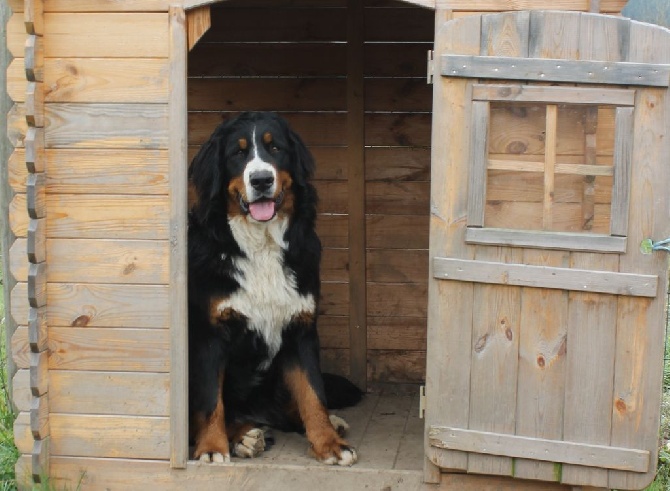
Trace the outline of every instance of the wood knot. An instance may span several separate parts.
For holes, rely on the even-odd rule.
[[[86,315],[79,315],[71,324],[72,327],[83,327],[87,326],[90,321],[90,316]]]
[[[522,154],[526,152],[527,150],[527,144],[521,141],[511,141],[506,147],[506,153],[513,154]]]
[[[540,368],[544,368],[546,364],[546,361],[544,356],[543,355],[539,355],[537,358],[537,364]]]
[[[483,351],[487,343],[489,334],[485,334],[479,338],[475,345],[474,350],[477,354]]]
[[[618,398],[615,404],[615,406],[617,410],[620,414],[625,414],[627,411],[627,406],[625,402],[622,398]]]
[[[138,268],[134,262],[131,262],[124,267],[123,271],[123,275],[128,275],[130,274]]]

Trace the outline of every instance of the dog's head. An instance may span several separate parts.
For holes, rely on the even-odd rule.
[[[230,218],[241,215],[256,222],[267,222],[282,214],[292,215],[299,209],[308,206],[305,201],[313,202],[314,192],[309,182],[314,170],[313,159],[300,138],[289,126],[286,121],[274,113],[260,112],[247,112],[219,125],[194,159],[190,168],[190,178],[195,190],[195,201],[192,210],[202,224],[214,216]]]

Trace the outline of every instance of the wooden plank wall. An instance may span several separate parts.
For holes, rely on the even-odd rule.
[[[317,160],[316,184],[320,197],[318,228],[324,246],[320,327],[324,369],[349,374],[349,278],[347,122],[347,13],[345,0],[323,0],[315,7],[312,1],[277,2],[233,0],[212,7],[212,27],[189,55],[189,145],[191,158],[221,119],[243,110],[274,110],[285,116],[306,142]],[[423,380],[425,365],[425,348],[431,89],[426,83],[426,51],[432,47],[433,11],[397,2],[368,0],[365,5],[365,41],[363,53],[364,95],[365,220],[366,244],[368,350],[368,380],[375,382],[417,382]]]
[[[64,456],[151,458],[169,458],[169,381],[168,222],[169,216],[167,142],[167,119],[168,15],[157,2],[134,2],[143,12],[125,13],[121,2],[99,2],[89,6],[64,2],[50,2],[45,6],[43,63],[45,144],[46,178],[42,205],[46,211],[43,227],[48,264],[45,293],[49,300],[47,318],[51,455]],[[26,193],[27,109],[30,105],[24,68],[30,64],[23,47],[26,37],[21,2],[14,2],[15,12],[8,24],[8,47],[14,59],[8,70],[8,91],[15,104],[9,116],[9,136],[16,149],[9,161],[9,182],[15,195],[10,207],[10,226],[17,239],[10,250],[11,274],[19,282],[12,292],[11,314],[19,327],[12,339],[12,354],[19,369],[15,377],[14,400],[20,412],[15,427],[16,443],[22,453],[32,453],[30,378],[30,361],[27,254],[30,247]]]

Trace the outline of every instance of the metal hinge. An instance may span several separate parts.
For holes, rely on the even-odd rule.
[[[434,64],[434,51],[432,50],[428,50],[427,55],[427,84],[432,84],[433,82]]]
[[[420,397],[419,412],[419,416],[422,420],[425,416],[426,399],[425,386],[420,386]]]

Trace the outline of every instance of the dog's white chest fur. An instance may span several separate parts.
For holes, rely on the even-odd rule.
[[[241,287],[218,306],[219,311],[231,308],[248,318],[248,327],[262,336],[268,346],[270,358],[262,368],[266,368],[280,348],[282,332],[294,316],[303,313],[314,313],[316,305],[313,295],[304,296],[298,292],[294,273],[283,265],[282,257],[286,244],[283,239],[289,220],[282,217],[275,217],[271,222],[259,223],[240,217],[233,217],[229,221],[233,235],[247,258],[236,258],[234,263],[239,272],[234,275]]]

